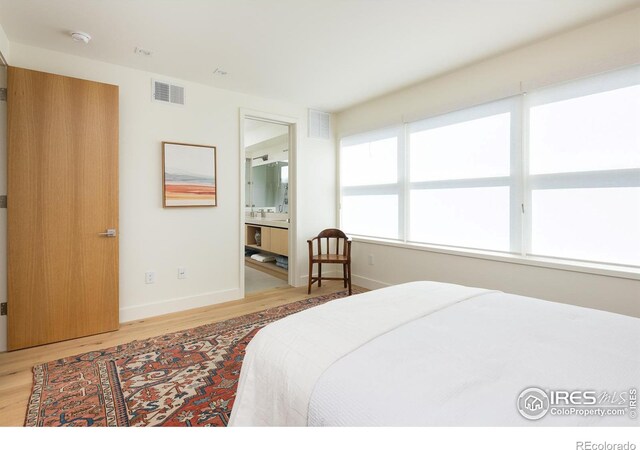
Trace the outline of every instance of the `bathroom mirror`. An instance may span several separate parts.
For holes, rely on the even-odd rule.
[[[245,119],[245,178],[246,182],[245,197],[245,207],[249,210],[262,210],[277,213],[288,213],[288,152],[289,142],[288,127],[283,125],[249,119]]]
[[[267,209],[273,212],[288,212],[288,162],[284,161],[278,161],[271,163],[252,167],[251,172],[251,179],[250,200],[246,203],[255,208],[262,209]]]

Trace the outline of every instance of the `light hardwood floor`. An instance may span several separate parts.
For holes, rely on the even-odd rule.
[[[107,333],[6,353],[0,353],[0,426],[23,426],[32,383],[32,367],[37,364],[81,353],[105,348],[129,342],[138,339],[143,339],[199,326],[204,324],[216,322],[304,299],[343,290],[342,283],[327,281],[321,288],[314,287],[310,296],[306,294],[306,287],[300,288],[286,287],[248,295],[244,299],[122,324],[119,330]]]

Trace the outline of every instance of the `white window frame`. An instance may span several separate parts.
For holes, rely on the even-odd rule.
[[[640,169],[623,169],[595,170],[576,172],[560,172],[544,174],[529,174],[528,166],[524,169],[524,208],[526,212],[525,217],[523,234],[525,242],[523,255],[564,260],[570,259],[536,254],[532,250],[532,196],[534,190],[557,189],[580,189],[614,187],[640,187]],[[628,68],[538,90],[523,96],[524,129],[528,130],[529,111],[536,106],[548,104],[627,87],[640,83],[640,65]],[[524,142],[523,162],[528,163],[530,154],[528,137]],[[637,267],[613,263],[591,260],[583,262],[623,267]]]
[[[340,162],[338,173],[340,174],[343,166],[342,161],[342,148],[395,137],[397,138],[397,169],[398,171],[396,183],[354,186],[344,186],[340,185],[339,193],[340,197],[339,206],[339,213],[340,223],[342,223],[342,199],[346,196],[373,195],[398,195],[398,238],[392,240],[399,241],[404,241],[404,227],[403,222],[406,208],[404,196],[405,195],[403,186],[405,182],[404,165],[404,127],[392,127],[379,130],[360,134],[347,137],[341,140],[340,147],[340,154],[338,159]],[[372,217],[373,219],[380,211],[372,211]],[[360,236],[376,238],[376,236],[360,235]],[[358,168],[349,168],[349,170],[358,170]]]
[[[405,150],[407,163],[407,179],[406,194],[408,199],[412,190],[452,188],[505,187],[510,187],[510,230],[509,234],[510,246],[509,253],[522,253],[522,219],[523,187],[522,178],[523,174],[522,163],[522,100],[520,95],[439,116],[421,121],[405,124],[406,134],[406,145]],[[510,113],[510,174],[505,176],[410,182],[408,171],[410,164],[410,137],[412,133],[471,121],[503,113]],[[410,212],[407,204],[405,218],[407,243],[417,244],[440,245],[440,243],[423,243],[409,240],[410,234]],[[490,249],[473,248],[477,250],[483,250],[494,251]]]
[[[398,240],[362,235],[353,235],[355,241],[513,263],[640,280],[640,267],[594,261],[587,261],[531,254],[532,215],[530,209],[533,190],[539,189],[606,187],[640,187],[640,169],[621,169],[581,172],[529,175],[528,121],[530,108],[537,105],[561,100],[557,92],[564,92],[566,99],[599,92],[640,83],[640,65],[623,69],[527,93],[402,125],[345,137],[340,140],[338,164],[338,207],[339,227],[342,223],[341,206],[343,194],[354,195],[398,194]],[[478,118],[492,115],[485,112],[498,108],[493,114],[498,114],[505,105],[511,105],[511,175],[506,177],[430,181],[409,183],[410,156],[409,141],[410,129],[414,131],[422,124],[433,128],[464,121],[454,119],[463,113],[468,121],[470,112],[477,111]],[[409,242],[409,199],[412,186],[425,188],[434,187],[461,187],[504,186],[507,177],[510,185],[510,251],[506,252],[426,243]],[[372,186],[342,187],[340,181],[340,163],[342,147],[391,137],[398,136],[398,184]],[[381,212],[372,210],[372,219]]]

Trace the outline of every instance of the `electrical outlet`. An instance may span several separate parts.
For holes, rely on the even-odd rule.
[[[0,304],[0,315],[7,315],[7,302],[3,302],[1,303]]]
[[[178,270],[178,279],[186,279],[187,277],[187,273],[186,268],[182,267],[179,267]]]
[[[147,284],[151,284],[155,283],[156,279],[156,273],[153,271],[148,271],[146,272],[145,273],[145,283]]]
[[[369,256],[368,254],[368,264],[370,265],[374,265],[374,256],[370,254]]]

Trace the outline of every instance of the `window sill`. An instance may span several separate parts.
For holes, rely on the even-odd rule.
[[[562,270],[635,280],[640,280],[640,268],[625,267],[613,265],[542,257],[516,255],[507,253],[449,247],[423,244],[399,242],[399,241],[352,235],[352,241],[422,251],[489,260],[524,265]]]

